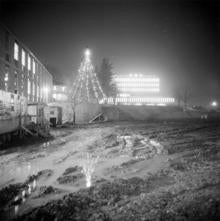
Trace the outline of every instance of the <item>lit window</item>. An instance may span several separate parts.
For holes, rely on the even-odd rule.
[[[35,83],[33,81],[33,85],[32,90],[33,90],[32,95],[35,96]]]
[[[6,83],[9,79],[8,73],[5,73],[5,78],[4,79]]]
[[[61,94],[57,94],[57,99],[60,100],[61,100]]]
[[[22,64],[24,67],[26,62],[25,59],[26,61],[25,56],[25,52],[22,48]]]
[[[32,94],[31,93],[31,83],[29,79],[28,80],[28,95]]]
[[[28,69],[30,72],[31,68],[31,58],[28,54]]]
[[[36,64],[33,58],[33,71],[34,75],[36,71]]]
[[[39,86],[37,84],[37,98],[39,98]]]
[[[18,75],[17,71],[14,71],[14,86],[17,87],[18,83]]]
[[[18,61],[19,59],[19,47],[17,43],[15,41],[14,46],[14,59]]]
[[[9,67],[7,64],[5,67],[4,83],[5,85],[5,90],[8,91],[8,87],[9,75]]]

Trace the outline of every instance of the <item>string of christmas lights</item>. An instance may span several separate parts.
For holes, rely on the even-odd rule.
[[[95,103],[100,102],[104,98],[106,97],[102,89],[93,67],[93,66],[90,59],[91,53],[89,49],[86,49],[84,56],[79,68],[78,73],[75,80],[73,84],[73,91],[72,98],[74,102],[74,104],[78,104],[83,102],[90,103]]]

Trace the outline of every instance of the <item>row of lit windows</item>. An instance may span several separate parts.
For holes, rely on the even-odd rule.
[[[127,88],[120,88],[119,90],[123,92],[158,92],[161,90],[158,88],[129,88],[125,87]]]
[[[134,73],[130,73],[129,76],[130,77],[143,77],[143,74]]]
[[[36,85],[35,82],[31,82],[31,81],[29,78],[27,81],[27,89],[29,100],[32,94],[33,97],[35,97],[35,89],[36,91],[36,97],[39,98],[40,96],[40,91],[39,86],[36,82]],[[9,66],[6,65],[5,68],[4,83],[5,91],[9,91]],[[14,93],[17,94],[18,92],[18,74],[16,70],[14,73]],[[24,89],[25,85],[23,77],[24,77],[22,73],[21,84],[21,89],[20,93],[23,97],[24,95]],[[32,91],[31,88],[31,83],[32,85]]]
[[[37,99],[41,97],[42,98],[46,98],[46,101],[48,98],[48,87],[45,86],[45,87],[40,90],[40,87],[38,83],[34,83],[36,82],[29,79],[29,75],[27,79],[24,79],[24,74],[25,73],[21,72],[21,80],[19,84],[18,78],[18,74],[15,70],[14,72],[14,82],[13,80],[14,93],[18,94],[18,87],[20,84],[19,94],[23,96],[24,96],[24,90],[27,89],[27,92],[29,100],[36,100],[33,98],[37,97]],[[45,78],[45,81],[51,81],[51,76],[47,70],[43,67],[40,65],[37,66],[37,61],[16,42],[14,42],[13,49],[13,59],[15,60],[15,64],[18,65],[19,60],[21,62],[22,72],[24,69],[22,68],[27,67],[27,70],[33,72],[31,73],[36,74],[37,70],[37,67],[39,67],[43,74]],[[9,71],[9,66],[7,65],[5,66],[4,79],[4,91],[8,91],[12,89],[9,85],[11,74]],[[7,40],[6,43],[8,46],[4,48],[8,51],[9,51],[9,40]],[[40,78],[40,76],[36,75],[37,77],[36,81],[39,82]],[[9,56],[10,55],[6,54],[8,57],[7,61],[10,61]],[[8,35],[10,34],[7,34],[7,39],[9,39]],[[21,57],[20,59],[20,55],[21,53]]]
[[[120,87],[159,87],[159,83],[139,83],[133,82],[135,83],[118,83],[117,86]]]
[[[54,93],[53,96],[54,99],[57,100],[67,101],[67,95],[65,94],[58,93]]]
[[[66,90],[65,86],[53,86],[53,90],[56,91],[61,91],[65,92],[65,88]]]
[[[39,85],[35,85],[34,81],[33,83],[32,81],[32,95],[35,96],[35,89],[36,91],[36,96],[39,97],[40,95]],[[27,90],[29,96],[30,94],[31,96],[31,82],[28,78],[28,92]]]
[[[131,73],[128,75],[122,76],[125,77],[126,76],[127,78],[127,76],[131,78],[135,78],[133,77],[140,78],[145,77],[150,78],[154,78],[157,76],[149,74],[145,75],[147,74],[144,75],[140,73]]]
[[[152,78],[148,77],[140,78],[130,78],[120,77],[116,77],[115,80],[117,82],[141,82],[139,83],[144,82],[158,82],[161,80],[158,78]]]
[[[163,98],[159,97],[153,98],[137,97],[136,97],[120,98],[122,97],[118,98],[116,98],[115,101],[118,103],[174,103],[176,99],[168,97],[167,98],[161,97]],[[107,98],[107,102],[110,103],[112,103],[114,100],[113,98]],[[106,102],[106,99],[105,100]]]
[[[32,70],[34,75],[36,72],[36,63],[34,59],[29,56],[31,55],[27,54],[27,60],[26,57],[26,53],[24,49],[21,49],[21,63],[23,67],[27,66],[28,70],[31,71],[31,59],[32,61]],[[14,60],[19,61],[19,46],[15,41],[14,44]]]

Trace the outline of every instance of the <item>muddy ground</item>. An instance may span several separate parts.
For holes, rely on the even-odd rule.
[[[54,139],[43,143],[7,149],[0,152],[0,210],[1,220],[116,220],[219,220],[220,216],[220,122],[189,121],[187,122],[132,122],[108,123],[85,126],[78,128],[66,128],[56,129],[52,131]],[[91,186],[87,188],[89,175],[91,173]]]

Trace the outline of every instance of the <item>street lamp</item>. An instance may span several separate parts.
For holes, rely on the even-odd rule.
[[[217,107],[218,105],[217,101],[212,101],[211,106],[213,107]]]

